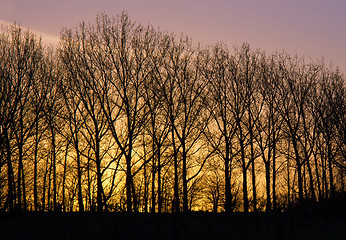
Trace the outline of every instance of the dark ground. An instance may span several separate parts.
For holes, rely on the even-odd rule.
[[[0,240],[15,239],[21,239],[25,240],[34,239],[137,239],[261,239],[342,239],[346,239],[346,218],[344,212],[324,212],[312,213],[291,212],[285,213],[238,213],[226,214],[222,213],[216,214],[199,212],[184,214],[144,214],[106,213],[102,214],[88,213],[81,214],[77,213],[11,213],[0,213]]]

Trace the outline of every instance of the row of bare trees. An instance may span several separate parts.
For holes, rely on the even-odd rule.
[[[307,62],[302,58],[289,56],[285,53],[266,54],[260,50],[251,50],[247,43],[230,52],[222,43],[208,48],[194,47],[187,36],[180,37],[132,22],[125,12],[114,18],[100,13],[94,25],[82,23],[75,29],[62,30],[60,44],[54,49],[44,46],[36,36],[16,25],[1,27],[0,44],[0,208],[9,211],[111,211],[172,212],[199,210],[226,211],[259,211],[282,210],[298,204],[315,204],[345,191],[346,150],[345,145],[345,78],[337,69],[325,66],[323,62]]]

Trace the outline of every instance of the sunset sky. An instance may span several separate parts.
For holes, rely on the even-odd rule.
[[[292,55],[296,54],[314,59],[324,57],[327,63],[333,61],[334,65],[339,66],[342,72],[346,73],[346,0],[93,0],[0,0],[0,23],[18,23],[24,27],[28,27],[42,35],[44,39],[53,43],[58,41],[60,31],[64,27],[76,27],[81,20],[94,22],[97,13],[102,12],[115,16],[123,10],[127,11],[131,19],[145,25],[149,23],[164,30],[178,34],[185,33],[191,37],[194,43],[200,43],[204,45],[210,45],[221,41],[227,44],[229,48],[240,44],[246,40],[253,48],[261,48],[268,52],[285,50]]]

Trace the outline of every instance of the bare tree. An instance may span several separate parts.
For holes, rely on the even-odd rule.
[[[233,65],[231,68],[231,75],[232,77],[231,84],[233,99],[233,115],[235,120],[236,126],[236,136],[240,155],[238,158],[238,162],[242,170],[243,199],[243,203],[244,211],[247,212],[249,211],[248,184],[247,179],[247,174],[249,167],[252,162],[251,160],[247,159],[246,152],[247,147],[249,143],[247,135],[250,134],[246,130],[246,125],[247,123],[245,114],[247,110],[247,102],[249,93],[246,88],[245,82],[248,78],[250,73],[249,70],[250,60],[249,51],[249,47],[247,44],[243,44],[239,50],[236,50],[236,54],[233,58]]]
[[[72,81],[73,90],[84,111],[79,111],[80,116],[83,118],[83,131],[81,131],[81,135],[93,152],[92,156],[86,156],[92,158],[96,165],[97,197],[97,211],[103,212],[104,208],[104,191],[102,183],[103,181],[102,160],[105,155],[101,143],[108,131],[107,120],[99,100],[99,90],[95,84],[95,83],[100,77],[97,69],[96,62],[90,60],[94,55],[100,46],[98,46],[96,41],[93,37],[93,32],[82,23],[79,30],[73,35],[71,31],[67,30],[62,34],[62,45],[60,51],[60,57],[62,60],[63,65],[68,70],[69,81]],[[77,164],[81,161],[77,159]],[[76,136],[74,136],[76,145]],[[78,188],[80,187],[80,183],[78,183]],[[78,192],[82,192],[80,188]]]
[[[264,102],[264,110],[260,119],[256,124],[256,128],[258,129],[259,133],[255,139],[260,150],[261,157],[264,164],[266,185],[266,211],[270,211],[272,208],[276,210],[276,175],[277,171],[276,163],[278,143],[280,139],[282,123],[283,123],[278,112],[276,110],[275,99],[278,98],[276,88],[277,81],[279,81],[280,75],[279,77],[275,60],[272,55],[269,59],[262,59],[259,69],[261,81],[261,86],[260,88],[261,96]]]
[[[164,62],[167,57],[167,51],[164,50],[167,43],[167,36],[157,31],[153,31],[149,34],[153,35],[151,41],[153,44],[145,46],[146,53],[150,60],[151,71],[144,83],[145,85],[145,100],[149,115],[149,120],[146,127],[146,130],[150,136],[152,145],[151,154],[152,162],[151,181],[151,212],[155,212],[156,206],[156,194],[157,196],[157,207],[159,214],[162,210],[162,178],[161,174],[163,165],[162,156],[167,149],[165,145],[167,143],[169,131],[169,118],[167,114],[164,114],[163,99],[164,101],[163,93],[160,89],[161,83],[165,79],[164,68]],[[156,181],[156,172],[157,174],[157,184]]]
[[[82,156],[80,148],[82,134],[81,133],[82,127],[85,122],[84,113],[82,108],[82,104],[81,100],[76,92],[79,87],[74,84],[68,77],[65,78],[61,77],[61,82],[59,85],[59,90],[64,100],[64,110],[60,117],[64,119],[67,123],[69,129],[65,135],[68,142],[72,143],[75,150],[76,155],[75,159],[77,166],[77,179],[78,199],[79,211],[83,212],[84,208],[82,188]],[[66,147],[66,156],[68,152],[68,147]],[[66,167],[67,161],[64,165],[65,169]]]
[[[260,50],[253,51],[246,43],[230,52],[221,43],[207,49],[193,45],[189,37],[165,33],[150,26],[145,27],[130,20],[126,12],[114,18],[99,13],[95,25],[82,23],[74,30],[66,29],[62,31],[60,44],[57,49],[46,48],[35,35],[15,25],[0,28],[0,208],[10,211],[32,209],[36,211],[104,211],[185,212],[197,209],[211,209],[215,211],[259,211],[265,208],[267,212],[300,204],[311,206],[326,198],[332,198],[345,191],[345,130],[345,78],[336,67],[326,67],[323,62],[308,62],[304,58],[292,57],[285,53],[275,53],[268,56]]]
[[[206,72],[206,76],[209,80],[209,88],[210,96],[207,102],[209,106],[210,112],[213,120],[207,127],[207,131],[205,131],[205,135],[208,142],[217,152],[223,162],[225,194],[225,211],[228,212],[232,211],[232,201],[233,197],[231,193],[232,166],[234,154],[233,146],[236,127],[235,119],[233,113],[233,107],[231,81],[232,78],[230,68],[232,63],[227,49],[221,45],[216,45],[212,51],[209,68],[205,68]]]
[[[303,181],[303,166],[309,160],[302,155],[302,151],[308,147],[307,143],[303,139],[306,109],[306,105],[308,102],[308,98],[314,82],[314,78],[311,78],[308,68],[304,63],[302,59],[297,58],[292,58],[285,54],[281,55],[278,55],[277,61],[280,77],[277,87],[278,92],[280,97],[276,99],[275,106],[280,115],[285,123],[285,135],[287,136],[287,140],[291,142],[294,152],[294,158],[296,165],[298,186],[299,202],[303,203],[304,198]]]
[[[10,25],[12,26],[3,27],[1,37],[1,82],[1,111],[0,124],[1,128],[0,139],[0,147],[5,150],[7,156],[8,188],[8,202],[9,210],[13,210],[13,205],[15,201],[17,210],[27,210],[26,182],[27,178],[25,176],[24,162],[26,158],[26,144],[32,133],[35,121],[31,111],[31,105],[34,100],[32,92],[35,85],[38,84],[42,75],[43,62],[46,60],[44,56],[45,52],[44,48],[39,39],[34,35],[28,31],[24,31],[17,25]],[[14,174],[13,170],[14,156],[17,156],[17,188],[14,190]],[[18,150],[14,153],[14,144]]]

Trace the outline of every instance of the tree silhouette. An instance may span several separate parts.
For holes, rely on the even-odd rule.
[[[208,47],[195,46],[189,36],[166,33],[149,25],[145,27],[133,21],[124,12],[116,17],[99,14],[94,25],[82,22],[76,29],[63,29],[58,47],[54,48],[45,47],[38,37],[16,25],[1,28],[0,41],[0,209],[8,211],[69,211],[186,212],[195,210],[226,211],[279,211],[300,205],[310,209],[329,199],[333,199],[345,191],[345,76],[332,66],[327,67],[323,61],[310,61],[284,52],[268,54],[261,50],[252,50],[247,42],[231,50],[221,43]]]

